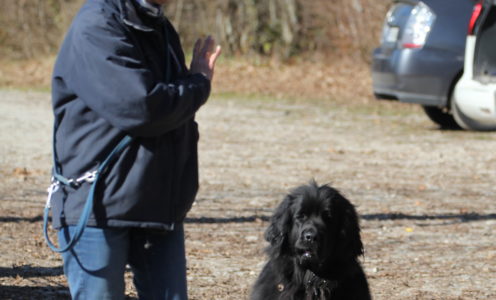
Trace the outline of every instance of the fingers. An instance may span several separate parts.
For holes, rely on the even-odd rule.
[[[215,50],[215,51],[209,58],[209,65],[212,69],[214,67],[217,59],[220,56],[221,52],[221,47],[222,46],[218,45]]]
[[[195,57],[199,56],[200,52],[199,53],[202,42],[202,39],[200,38],[198,39],[197,39],[194,45],[193,52],[193,56]]]
[[[207,36],[205,39],[199,38],[195,43],[193,50],[193,57],[191,63],[190,71],[194,73],[201,73],[208,77],[211,81],[215,65],[216,62],[221,53],[221,46],[215,46],[215,40],[211,36]]]
[[[212,52],[214,45],[215,42],[213,38],[209,35],[205,40],[201,51],[201,55],[206,58],[208,58]]]
[[[219,51],[219,45],[215,50],[215,52],[214,51],[215,41],[212,37],[213,36],[207,36],[204,41],[202,38],[197,39],[197,40],[194,45],[193,52],[193,54],[199,56],[207,58],[210,57],[213,53],[215,53]]]

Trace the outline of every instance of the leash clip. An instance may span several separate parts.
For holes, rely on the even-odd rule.
[[[53,193],[54,193],[59,189],[60,183],[59,181],[55,181],[53,177],[52,179],[52,183],[47,189],[48,195],[46,203],[45,208],[51,208],[51,200]]]
[[[95,181],[98,174],[98,171],[96,170],[92,172],[87,172],[82,176],[76,179],[76,184],[80,184],[84,181],[86,181],[88,183],[92,183]]]

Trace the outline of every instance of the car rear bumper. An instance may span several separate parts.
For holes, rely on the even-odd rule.
[[[443,106],[447,105],[447,101],[452,81],[462,69],[463,59],[453,53],[426,48],[422,49],[398,49],[388,52],[380,48],[376,48],[373,53],[372,73],[373,91],[377,98],[382,99],[394,99],[403,102],[417,103],[422,105]]]
[[[492,123],[496,126],[496,83],[488,84],[483,84],[474,80],[463,79],[456,86],[454,97],[459,109],[467,116],[485,123]]]

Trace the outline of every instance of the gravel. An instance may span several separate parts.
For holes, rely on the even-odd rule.
[[[197,118],[201,129],[200,158],[201,188],[196,203],[186,221],[189,293],[191,299],[245,299],[265,260],[263,234],[272,211],[289,189],[314,179],[321,183],[330,183],[344,193],[356,206],[361,216],[362,237],[366,252],[362,260],[375,299],[496,299],[496,201],[496,157],[492,151],[496,146],[496,133],[441,130],[429,122],[417,106],[371,101],[360,103],[305,101],[226,97],[215,96],[199,111]],[[0,299],[69,299],[59,256],[48,249],[41,234],[41,216],[49,181],[52,116],[49,93],[0,89],[0,254]],[[131,283],[132,273],[126,272],[127,296],[132,299],[137,295]]]

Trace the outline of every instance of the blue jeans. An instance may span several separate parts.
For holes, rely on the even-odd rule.
[[[71,295],[74,300],[87,299],[124,299],[125,284],[124,277],[126,265],[129,264],[134,274],[134,284],[138,293],[139,299],[152,299],[183,300],[187,299],[186,265],[183,225],[177,226],[174,231],[166,232],[147,229],[121,228],[97,228],[87,227],[81,238],[72,250],[62,254],[64,262],[64,272],[68,280]],[[63,247],[70,239],[75,227],[67,227],[60,230],[58,234],[59,243]]]

